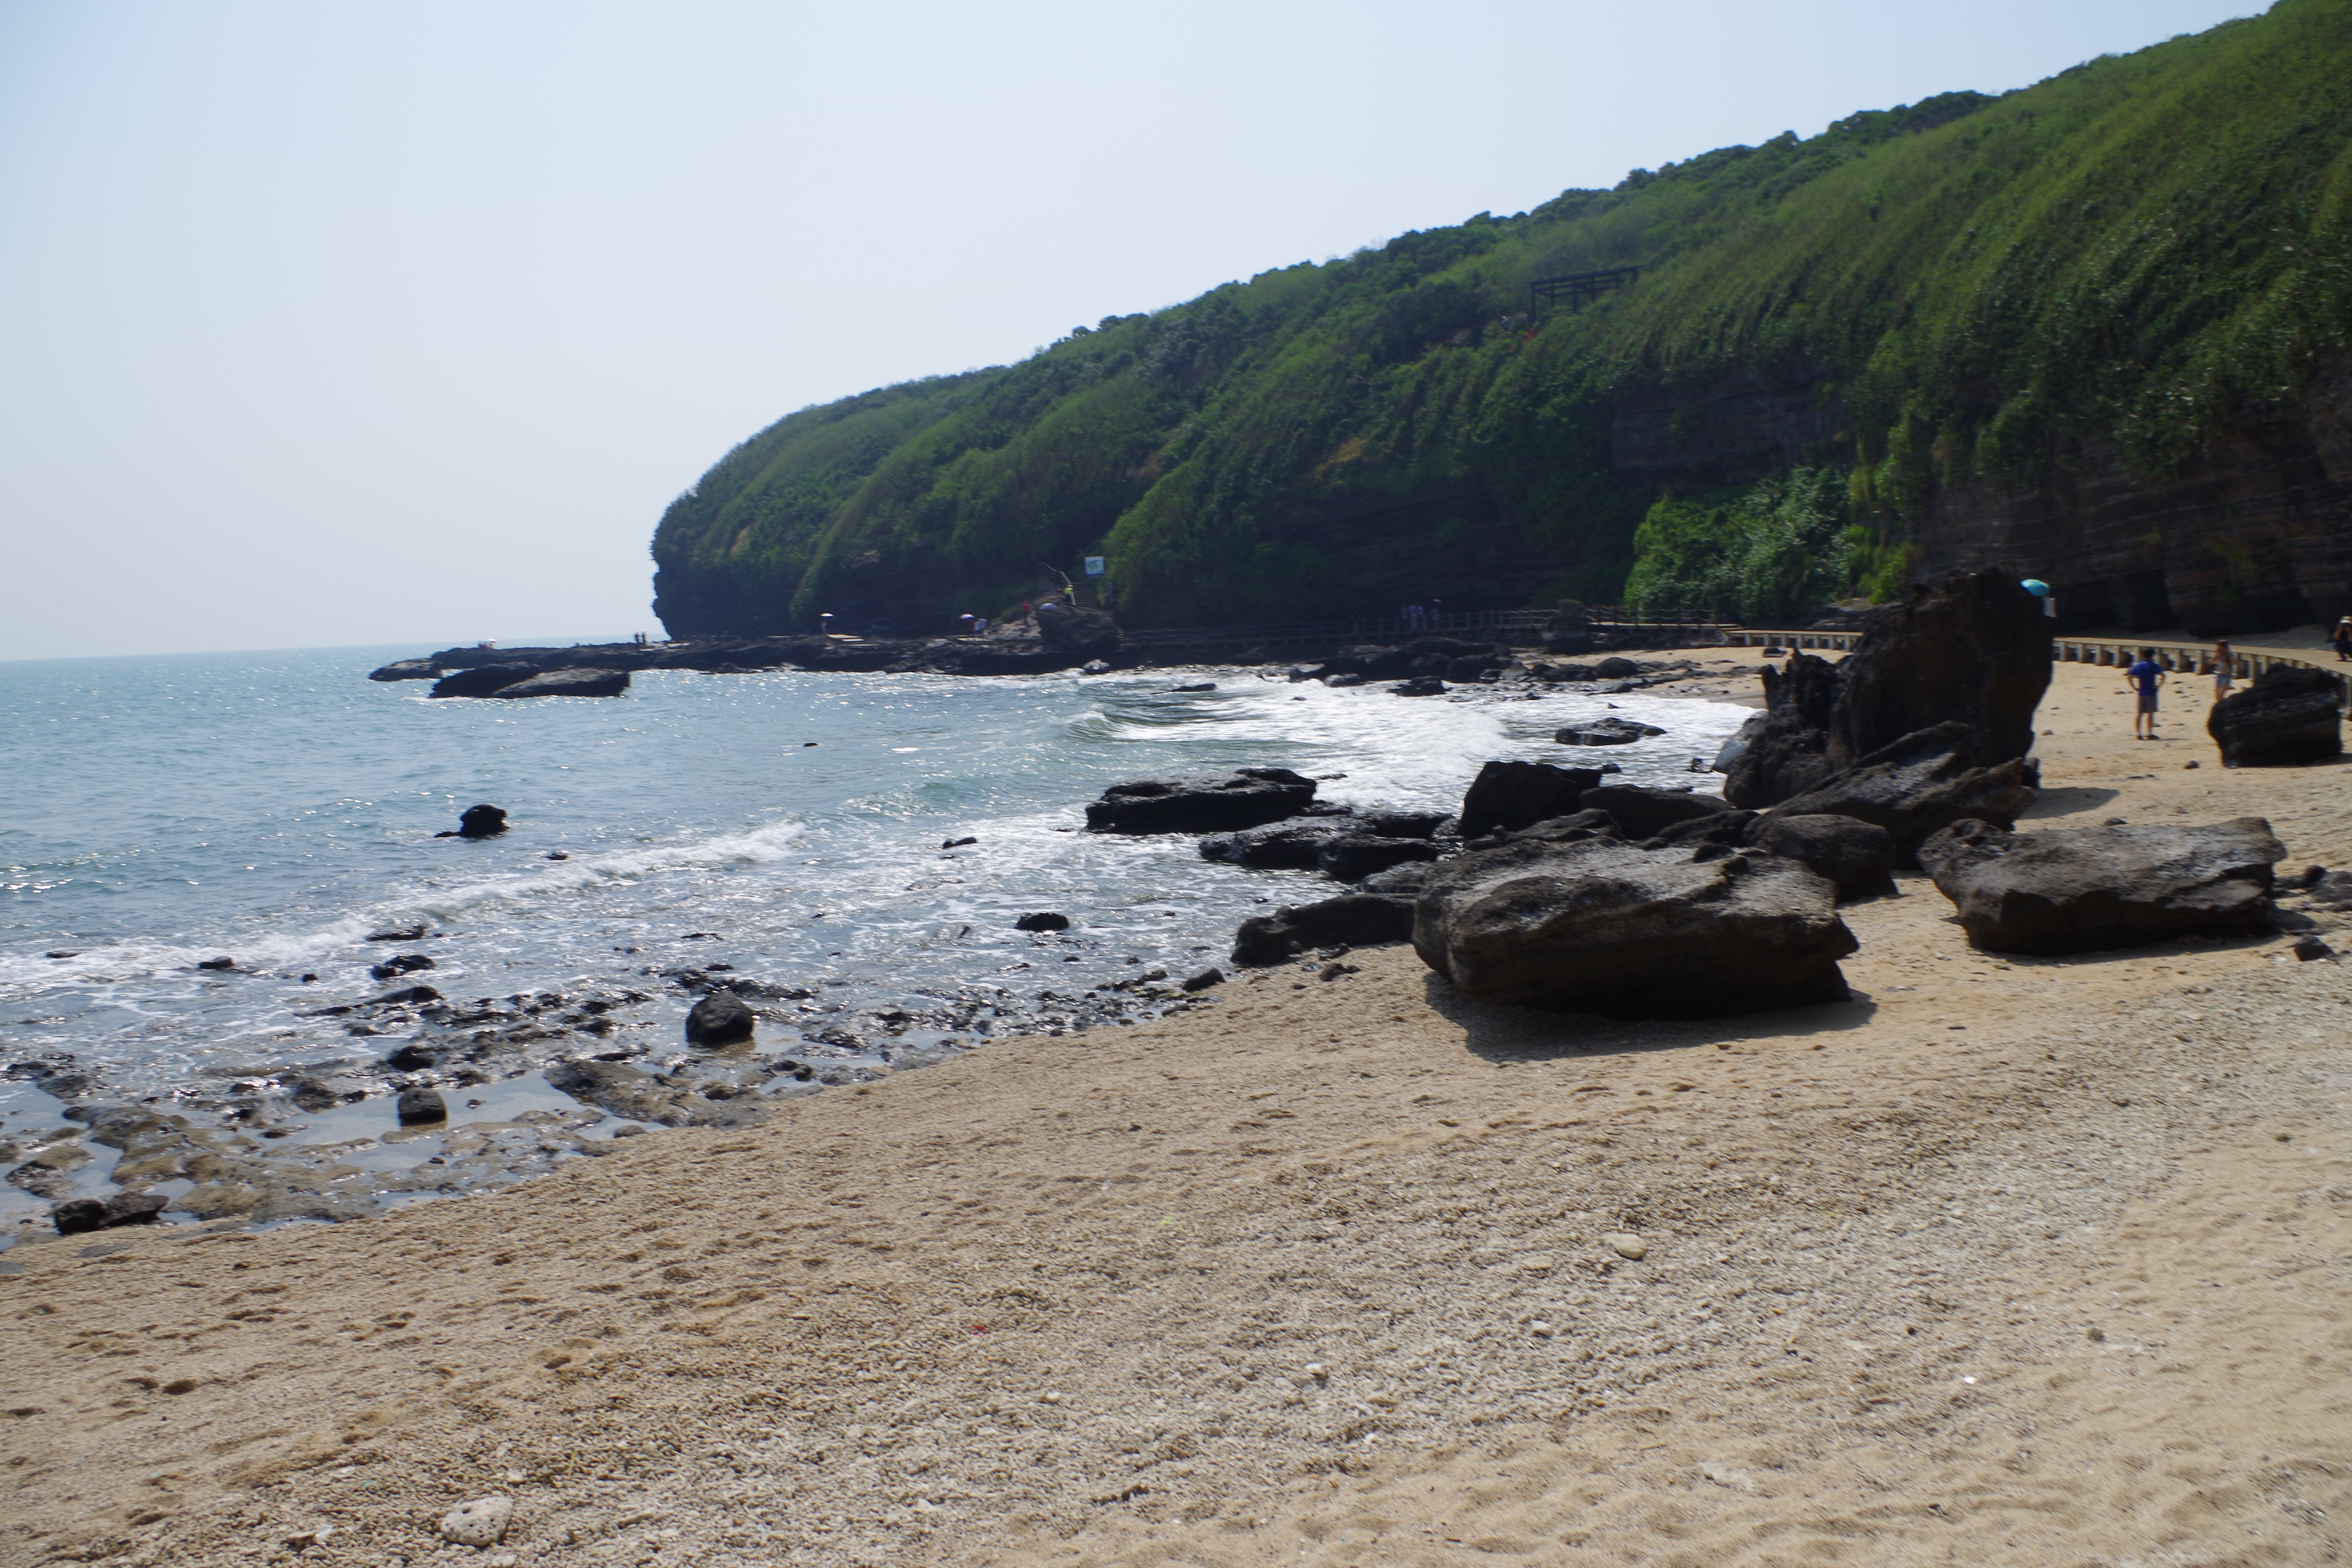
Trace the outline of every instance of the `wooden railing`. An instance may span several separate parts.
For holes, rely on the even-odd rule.
[[[2215,671],[2211,644],[2057,636],[2053,641],[2053,660],[2121,668],[2135,663],[2144,648],[2167,671],[2208,677]],[[2274,668],[2301,668],[2320,670],[2337,683],[2339,707],[2352,706],[2352,665],[2339,662],[2329,653],[2243,646],[2231,647],[2235,678],[2248,681]],[[1726,634],[1730,646],[1852,650],[1863,634],[1851,632],[1740,630]]]

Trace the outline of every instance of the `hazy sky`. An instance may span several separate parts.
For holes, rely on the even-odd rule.
[[[1019,358],[1079,322],[1175,302],[1230,279],[1620,179],[1626,171],[1963,87],[1995,92],[2263,7],[2247,0],[1988,0],[1935,7],[1866,0],[1285,3],[893,5],[554,0],[0,0],[0,658],[652,632],[647,541],[664,506],[733,444],[790,410],[883,384]]]

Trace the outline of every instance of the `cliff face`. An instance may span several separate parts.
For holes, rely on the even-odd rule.
[[[2203,637],[2273,629],[2352,614],[2352,353],[2325,353],[2304,404],[2266,417],[2240,417],[2168,476],[2137,472],[2109,439],[2083,438],[2053,457],[2039,485],[2004,488],[1981,480],[1928,486],[1921,516],[1910,526],[1915,575],[1935,581],[1953,571],[1995,571],[2052,584],[2063,628],[2119,624],[2138,631],[2184,627]],[[1723,376],[1681,399],[1648,398],[1622,405],[1612,425],[1612,462],[1619,475],[1678,493],[1717,489],[1852,447],[1849,414],[1822,366],[1801,363],[1776,371]]]
[[[2138,631],[2181,626],[2206,637],[2270,629],[2352,614],[2352,357],[2330,354],[2304,406],[2275,417],[2240,419],[2170,476],[2156,479],[2135,474],[2109,441],[2087,440],[2055,464],[2044,484],[2026,491],[2005,491],[1980,482],[1936,489],[1916,533],[1924,570],[1996,568],[2043,579],[2055,590],[2061,627],[2118,623]]]

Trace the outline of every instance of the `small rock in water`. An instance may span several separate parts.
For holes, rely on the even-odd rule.
[[[975,836],[945,839],[940,847],[943,849],[948,849],[976,845],[979,841]]]
[[[757,1018],[751,1008],[731,991],[712,991],[702,997],[689,1013],[686,1025],[686,1037],[689,1044],[709,1046],[733,1044],[751,1039]]]
[[[447,1109],[442,1095],[431,1089],[413,1089],[401,1092],[395,1106],[397,1121],[404,1126],[446,1121]]]
[[[1210,967],[1181,982],[1181,988],[1187,992],[1199,992],[1223,983],[1225,977],[1222,971],[1214,967]]]
[[[51,950],[45,952],[45,957],[54,960],[68,959],[79,955],[79,950]]]
[[[365,940],[370,942],[397,942],[417,941],[425,936],[426,927],[423,922],[412,926],[383,931],[370,935]]]
[[[1180,686],[1171,689],[1173,692],[1187,693],[1213,692],[1218,689],[1213,682],[1202,682]]]
[[[1014,923],[1014,929],[1025,931],[1052,931],[1066,930],[1071,923],[1066,916],[1057,912],[1043,911],[1021,915]]]
[[[463,1502],[441,1519],[438,1529],[444,1539],[454,1544],[478,1548],[497,1544],[506,1533],[511,1520],[512,1503],[508,1497],[495,1495]]]
[[[404,953],[371,967],[370,973],[376,980],[389,980],[405,973],[436,968],[436,962],[429,956],[419,953]]]
[[[198,962],[195,967],[201,970],[218,971],[233,970],[237,966],[233,957],[223,956]]]
[[[1647,1243],[1642,1237],[1630,1233],[1613,1233],[1603,1237],[1604,1242],[1621,1257],[1629,1260],[1640,1260],[1646,1256]]]
[[[551,861],[564,861],[570,858],[568,853],[559,850],[549,852],[544,858]]]
[[[460,814],[459,828],[436,834],[436,837],[457,837],[471,839],[482,838],[502,835],[508,830],[507,815],[502,808],[484,804],[469,807]]]

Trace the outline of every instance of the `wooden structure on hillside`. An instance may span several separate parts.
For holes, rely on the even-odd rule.
[[[1533,294],[1548,303],[1564,300],[1574,309],[1580,310],[1583,304],[1604,293],[1632,288],[1641,270],[1637,265],[1565,275],[1531,281],[1528,286]]]

